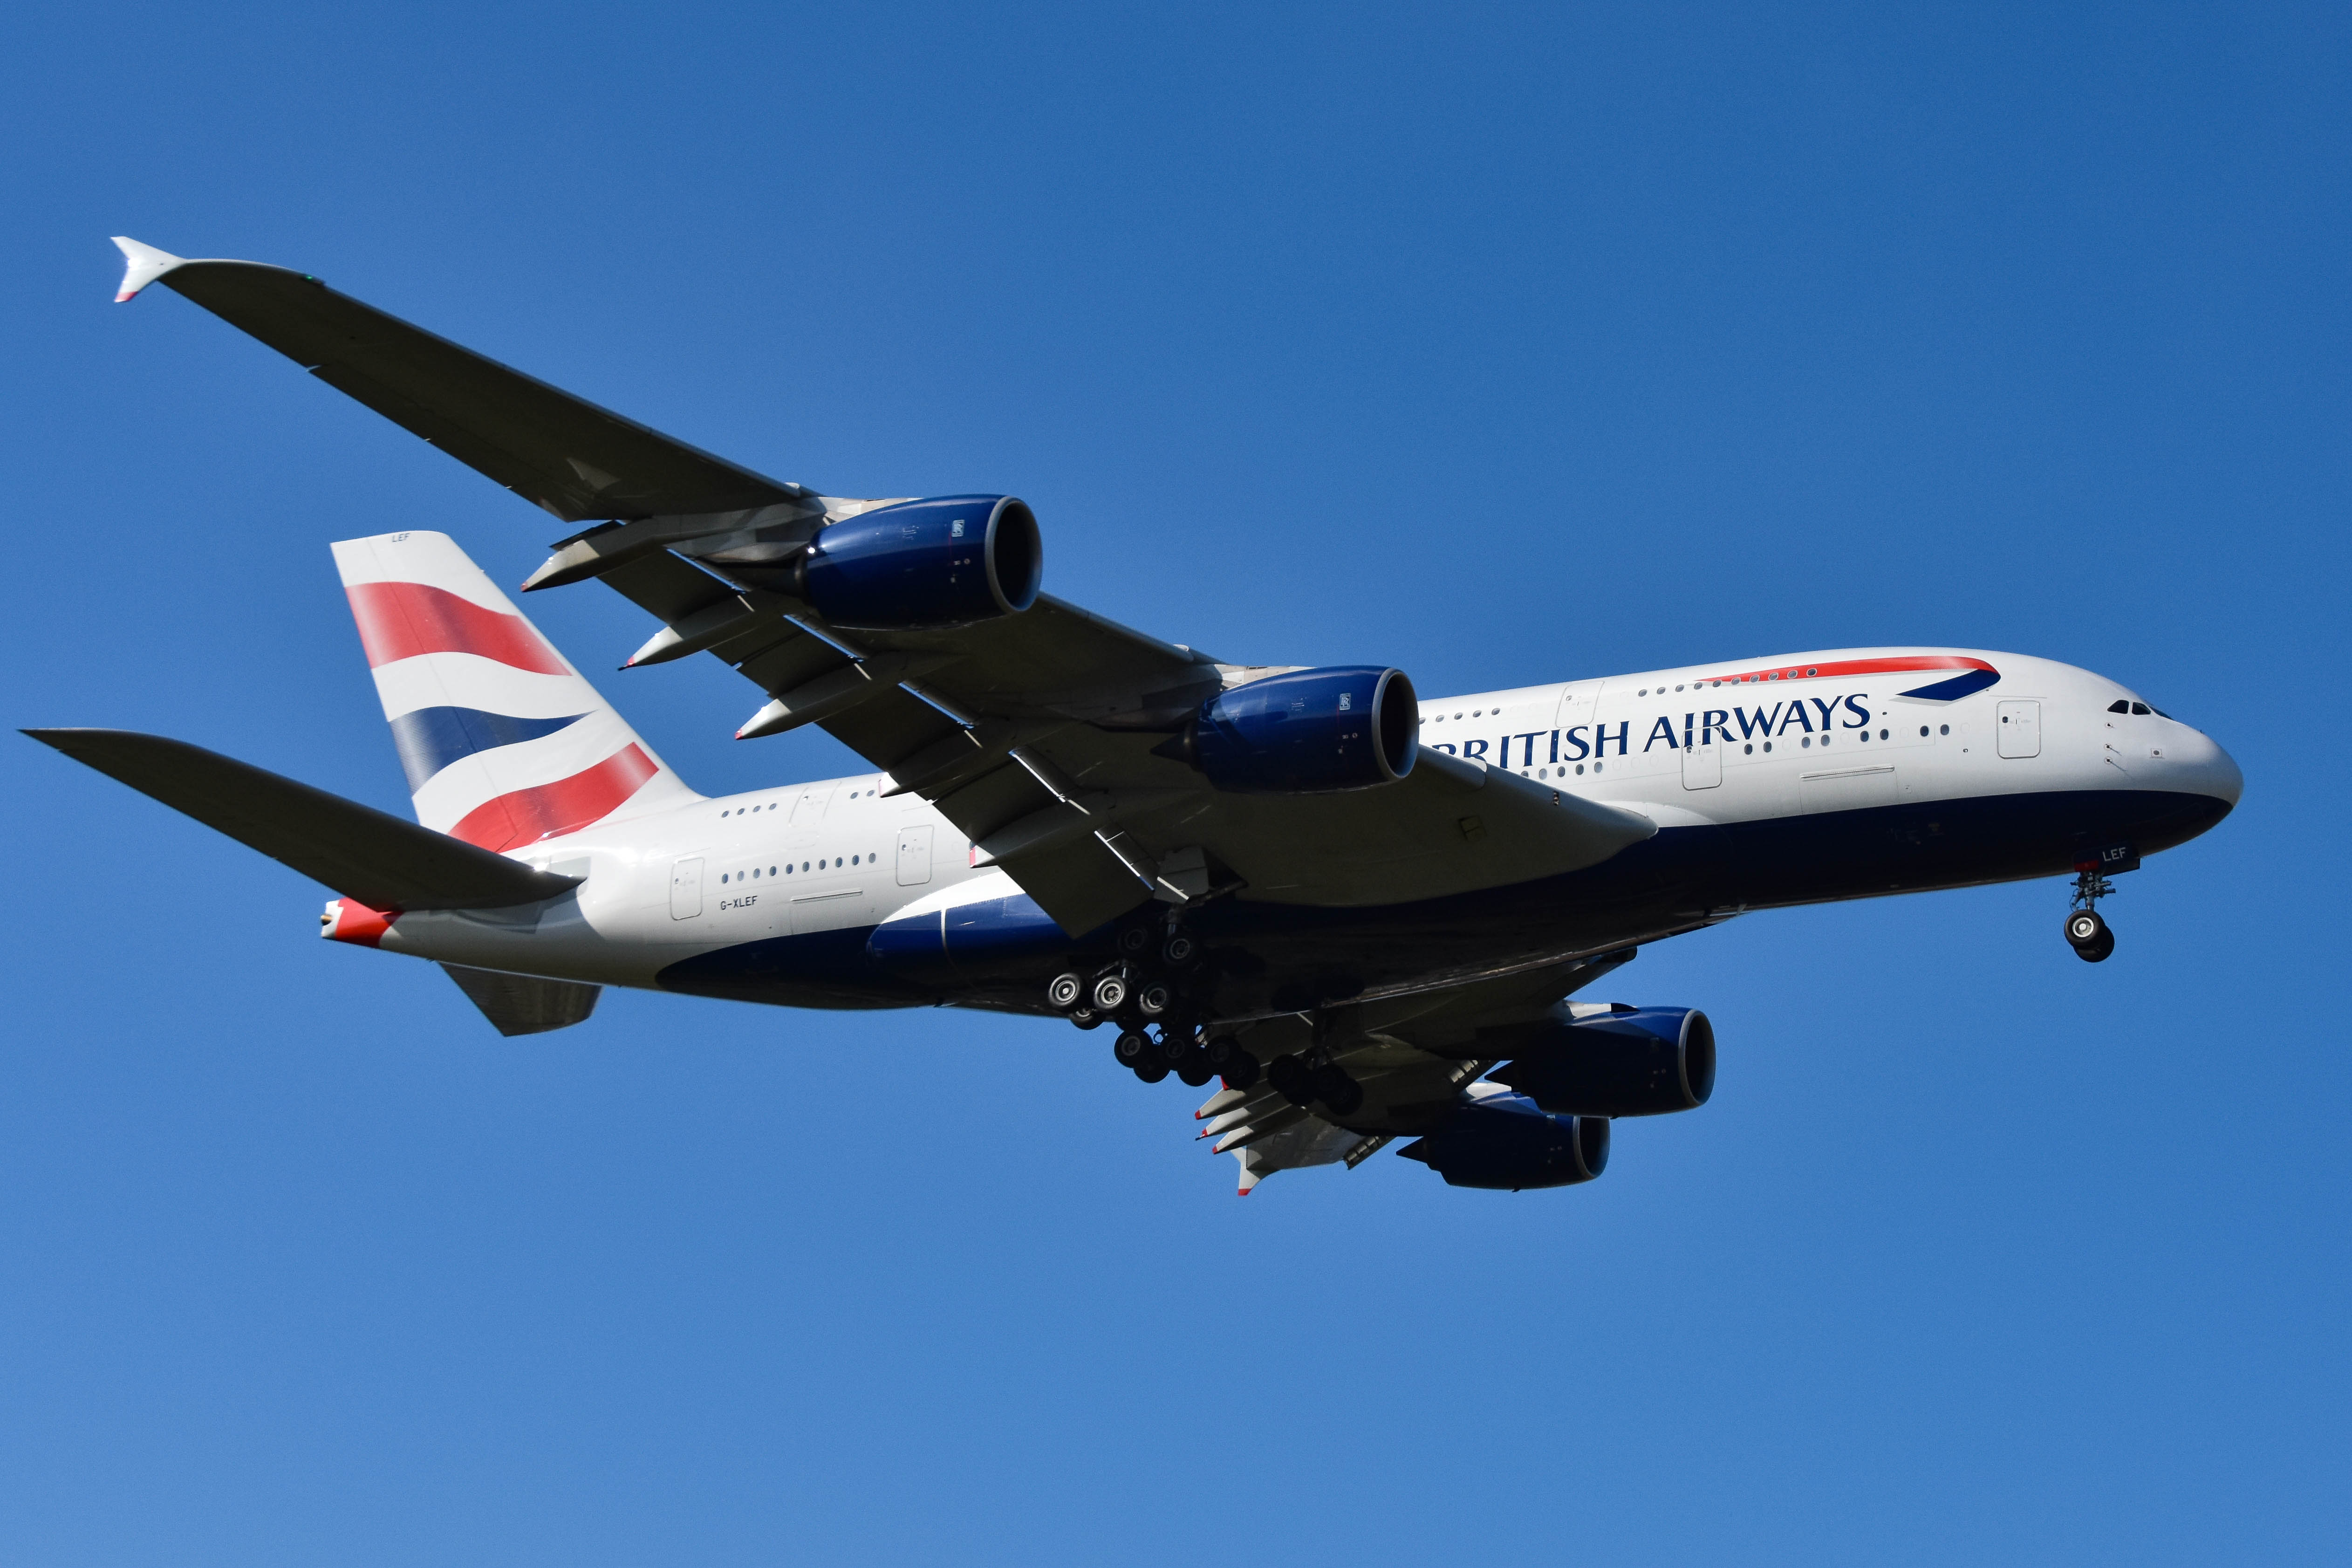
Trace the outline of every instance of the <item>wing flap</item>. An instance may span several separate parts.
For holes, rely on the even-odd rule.
[[[376,910],[509,907],[551,899],[577,884],[577,879],[541,872],[501,855],[186,742],[131,731],[95,729],[49,729],[23,732]]]

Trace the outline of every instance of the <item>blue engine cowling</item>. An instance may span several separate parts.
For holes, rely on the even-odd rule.
[[[1695,1109],[1711,1097],[1716,1070],[1716,1038],[1706,1015],[1693,1008],[1633,1008],[1619,1006],[1608,1012],[1550,1020],[1512,1031],[1481,1034],[1481,1047],[1515,1058],[1488,1077],[1529,1097],[1546,1111],[1606,1117],[1654,1115]]]
[[[892,629],[963,624],[1024,611],[1035,600],[1042,580],[1042,542],[1033,511],[1016,497],[979,495],[921,500],[871,510],[824,527],[793,569],[789,591],[809,602],[826,620],[841,626]]]
[[[1401,1155],[1430,1165],[1451,1185],[1513,1191],[1575,1184],[1596,1178],[1606,1168],[1610,1146],[1610,1122],[1598,1117],[1549,1115],[1522,1095],[1496,1095],[1460,1107],[1443,1126],[1398,1151]]]
[[[1411,772],[1418,752],[1418,701],[1410,680],[1397,669],[1366,666],[1325,668],[1271,677],[1224,691],[1205,702],[1174,744],[1174,753],[1198,769],[1219,789],[1244,793],[1323,793],[1371,787],[1402,779]]]

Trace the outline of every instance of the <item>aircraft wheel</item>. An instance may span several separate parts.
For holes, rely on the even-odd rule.
[[[1096,983],[1093,992],[1093,1003],[1097,1011],[1108,1014],[1118,1012],[1128,999],[1129,990],[1127,982],[1118,974],[1105,975]]]
[[[1066,1012],[1075,1007],[1085,998],[1086,987],[1083,976],[1074,973],[1066,973],[1055,977],[1048,985],[1047,997],[1049,1004],[1056,1009]]]
[[[1285,1055],[1275,1058],[1265,1066],[1265,1077],[1273,1088],[1294,1104],[1304,1107],[1316,1098],[1312,1081],[1312,1073],[1296,1055]]]
[[[1171,968],[1180,969],[1189,966],[1198,955],[1198,946],[1194,938],[1180,931],[1169,936],[1160,949],[1162,961]]]
[[[1129,928],[1120,933],[1118,939],[1118,946],[1122,954],[1129,958],[1140,956],[1150,943],[1150,932],[1148,926],[1137,925]]]
[[[1236,1050],[1227,1064],[1219,1069],[1225,1086],[1235,1090],[1245,1090],[1254,1087],[1263,1076],[1263,1070],[1254,1057],[1245,1052]]]
[[[1181,1081],[1192,1087],[1203,1087],[1216,1075],[1208,1061],[1205,1052],[1197,1048],[1187,1050],[1175,1070]]]
[[[2093,910],[2084,909],[2072,911],[2067,918],[2064,928],[2065,938],[2069,944],[2079,950],[2098,945],[2105,939],[2112,949],[2111,934],[2104,920]]]
[[[2115,952],[2116,940],[2112,931],[2103,929],[2095,941],[2075,945],[2074,950],[2078,957],[2088,963],[2102,963]]]
[[[1160,1066],[1159,1053],[1150,1037],[1138,1030],[1127,1029],[1118,1034],[1114,1045],[1115,1058],[1123,1066],[1139,1069],[1148,1065]]]
[[[1336,1114],[1343,1117],[1353,1113],[1362,1104],[1363,1093],[1360,1085],[1342,1069],[1328,1065],[1313,1073],[1312,1090],[1314,1098],[1320,1100]]]
[[[1067,1016],[1076,1026],[1082,1029],[1089,1030],[1099,1026],[1104,1021],[1103,1016],[1089,1005],[1073,1008]]]
[[[1164,983],[1154,981],[1142,985],[1137,994],[1137,1005],[1147,1017],[1156,1017],[1165,1013],[1173,1003],[1173,991]]]
[[[1135,1068],[1135,1074],[1143,1083],[1151,1084],[1163,1080],[1168,1075],[1169,1069],[1163,1065],[1152,1062]]]

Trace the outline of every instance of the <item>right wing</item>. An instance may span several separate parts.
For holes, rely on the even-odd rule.
[[[1297,1014],[1259,1020],[1239,1032],[1247,1047],[1259,1058],[1320,1047],[1363,1089],[1364,1102],[1342,1122],[1322,1103],[1297,1104],[1263,1079],[1245,1089],[1221,1089],[1196,1110],[1201,1140],[1238,1159],[1242,1195],[1273,1172],[1344,1161],[1352,1170],[1398,1135],[1412,1136],[1452,1113],[1466,1086],[1494,1067],[1506,1047],[1490,1032],[1539,1017],[1553,1005],[1633,959],[1634,949],[1621,950],[1501,973],[1463,984],[1329,1010],[1320,1024]]]

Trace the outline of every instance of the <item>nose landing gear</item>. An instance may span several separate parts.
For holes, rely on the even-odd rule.
[[[2095,868],[2083,868],[2078,871],[2073,900],[2074,907],[2064,920],[2064,937],[2078,957],[2087,963],[2102,963],[2115,952],[2116,936],[2095,909],[2096,900],[2116,891],[2112,884]]]

